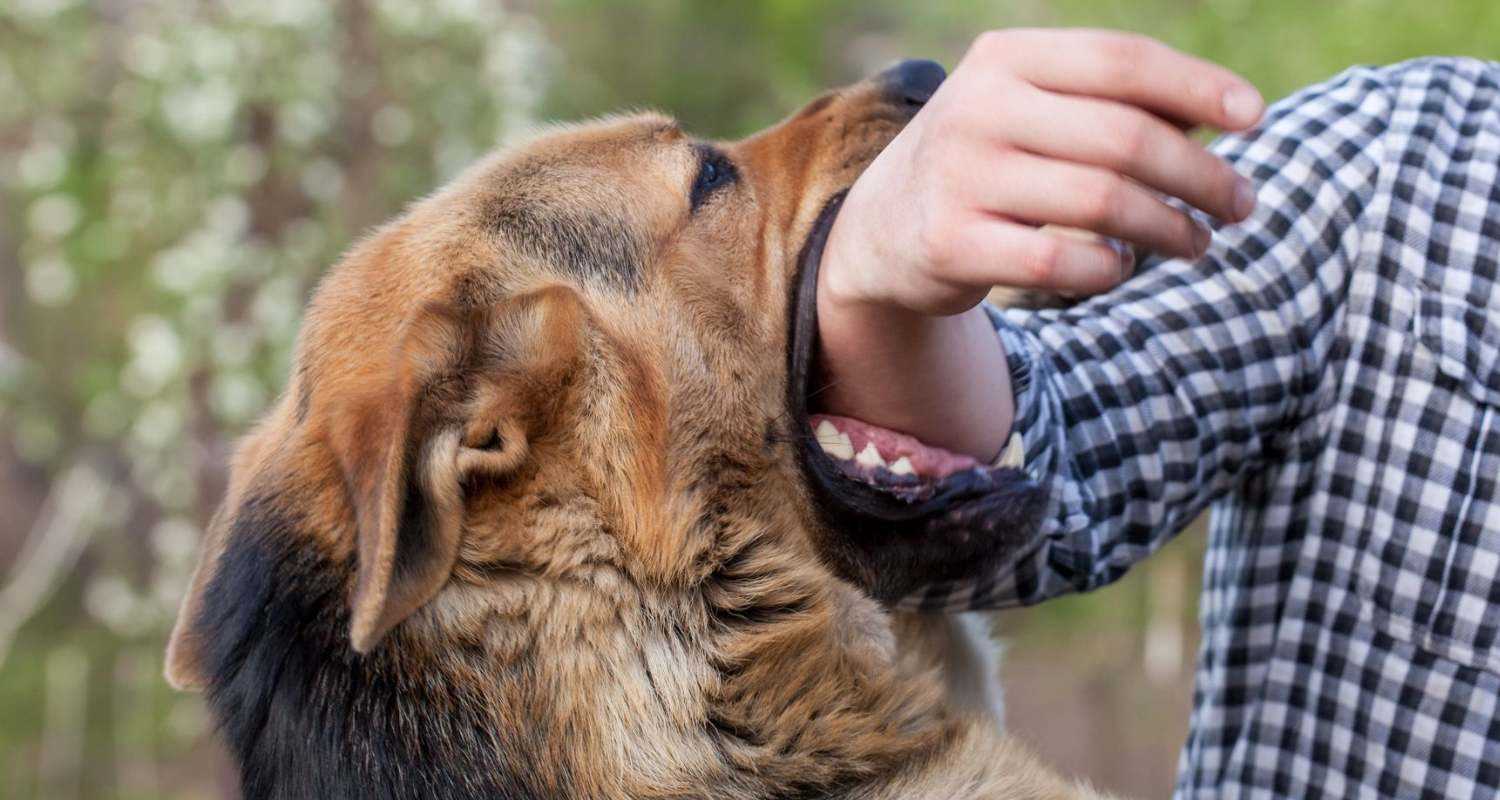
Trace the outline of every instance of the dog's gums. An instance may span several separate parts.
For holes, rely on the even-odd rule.
[[[940,481],[964,470],[983,470],[983,465],[974,458],[924,443],[914,437],[849,417],[815,413],[809,419],[809,430],[814,440],[849,477],[898,493],[905,490]],[[1007,447],[990,467],[997,468],[1021,468],[1024,450],[1019,433],[1013,433]]]
[[[1045,493],[1021,468],[1022,446],[1018,438],[1008,443],[1003,456],[990,466],[863,421],[818,414],[810,406],[818,379],[816,290],[823,248],[844,196],[841,191],[828,200],[802,246],[791,306],[791,338],[788,356],[787,406],[800,435],[799,460],[820,513],[832,535],[823,538],[824,556],[840,574],[862,586],[882,601],[895,603],[926,586],[977,574],[1010,557],[1038,525]]]

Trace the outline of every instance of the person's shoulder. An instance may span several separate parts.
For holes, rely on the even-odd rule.
[[[1326,165],[1370,161],[1403,163],[1412,151],[1429,149],[1437,138],[1455,143],[1466,137],[1489,135],[1497,126],[1489,120],[1500,119],[1500,62],[1457,56],[1433,56],[1387,64],[1352,66],[1324,81],[1308,86],[1273,104],[1260,127],[1243,138],[1260,141],[1260,149],[1289,162],[1308,161]],[[1224,138],[1220,151],[1236,147],[1236,136]]]
[[[1440,93],[1447,96],[1493,91],[1500,87],[1500,62],[1464,56],[1429,56],[1387,64],[1362,64],[1349,67],[1323,81],[1306,87],[1275,104],[1269,117],[1274,118],[1276,109],[1300,109],[1303,114],[1315,112],[1320,103],[1339,102],[1374,110],[1387,105],[1394,107],[1406,102],[1414,102],[1431,110],[1432,100]]]

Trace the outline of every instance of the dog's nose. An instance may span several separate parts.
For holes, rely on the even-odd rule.
[[[895,100],[915,105],[925,104],[933,95],[946,76],[945,68],[933,60],[914,59],[901,61],[880,74],[878,78]]]

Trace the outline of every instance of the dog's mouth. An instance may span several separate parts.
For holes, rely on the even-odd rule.
[[[823,549],[845,576],[865,586],[880,600],[895,601],[926,585],[974,576],[1012,554],[1035,528],[1042,506],[1043,492],[1023,473],[1019,440],[1015,436],[995,464],[983,464],[973,458],[923,443],[916,438],[857,419],[809,412],[809,391],[817,373],[817,274],[824,244],[843,197],[840,193],[826,204],[801,251],[792,301],[788,391],[790,419],[799,432],[798,458],[826,526],[837,542]]]

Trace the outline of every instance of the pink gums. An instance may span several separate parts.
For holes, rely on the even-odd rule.
[[[923,443],[914,437],[847,417],[817,414],[810,416],[809,422],[814,430],[825,420],[839,431],[849,436],[856,457],[872,442],[888,466],[903,456],[908,458],[915,473],[922,478],[941,479],[960,471],[981,466],[977,459]]]

